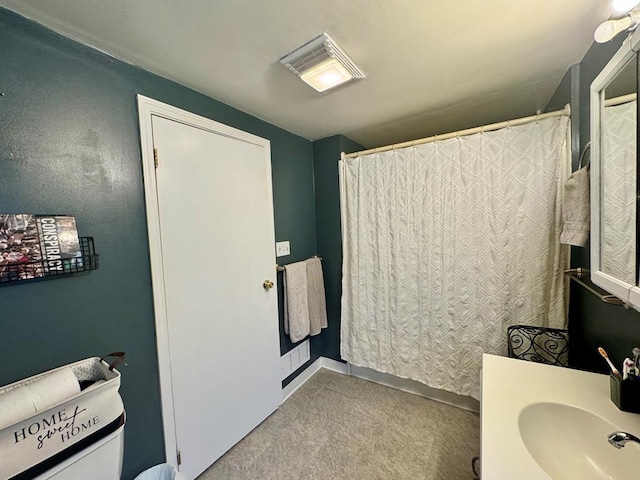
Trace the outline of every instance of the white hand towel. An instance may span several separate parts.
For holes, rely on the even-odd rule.
[[[588,167],[586,166],[572,173],[565,184],[564,198],[562,208],[562,218],[563,224],[560,239],[560,243],[578,246],[585,246],[589,237],[590,225],[590,184]]]
[[[309,310],[307,286],[307,271],[306,262],[297,262],[287,265],[283,276],[284,284],[284,321],[285,333],[288,333],[292,342],[298,342],[308,336],[310,331],[309,316]]]
[[[321,260],[318,258],[311,258],[306,260],[307,272],[308,301],[309,307],[310,335],[318,335],[322,328],[327,328],[326,302],[323,275]]]

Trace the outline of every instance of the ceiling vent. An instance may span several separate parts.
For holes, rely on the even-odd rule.
[[[285,56],[279,61],[286,67],[319,92],[325,91],[350,81],[366,78],[363,72],[359,69],[342,49],[327,34],[324,33]]]

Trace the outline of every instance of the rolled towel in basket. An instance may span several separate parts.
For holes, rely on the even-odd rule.
[[[28,389],[29,393],[37,411],[44,411],[57,404],[66,401],[80,392],[80,388],[79,383],[72,369],[68,367],[52,373],[33,382],[23,387]]]
[[[29,394],[26,388],[22,387],[18,387],[0,395],[0,430],[21,420],[35,414],[36,410],[34,405],[30,398]]]
[[[38,412],[46,410],[55,405],[63,402],[80,393],[79,383],[71,368],[64,368],[40,378],[28,384],[14,388],[5,393],[0,393],[0,429],[24,419]]]

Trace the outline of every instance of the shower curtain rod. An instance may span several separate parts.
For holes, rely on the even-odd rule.
[[[348,154],[342,153],[341,156],[342,160],[366,155],[409,147],[457,137],[470,135],[478,133],[496,130],[510,126],[522,125],[528,123],[551,117],[562,116],[570,116],[570,106],[568,103],[564,109],[556,111],[521,118],[458,131],[415,140],[361,151]]]
[[[605,107],[610,106],[615,106],[626,103],[636,100],[637,94],[635,93],[625,95],[621,96],[607,99],[605,99],[604,103]]]

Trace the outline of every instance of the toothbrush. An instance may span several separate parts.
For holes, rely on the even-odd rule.
[[[606,361],[611,369],[612,373],[617,376],[621,377],[620,373],[614,365],[610,360],[606,352],[602,347],[598,347],[598,351],[600,354]]]
[[[633,379],[636,377],[635,372],[634,362],[629,358],[625,358],[624,362],[623,363],[623,380],[626,380],[630,378]]]
[[[636,347],[634,347],[632,351],[632,352],[634,356],[634,366],[635,374],[637,377],[640,373],[639,369],[640,353],[640,348]]]

